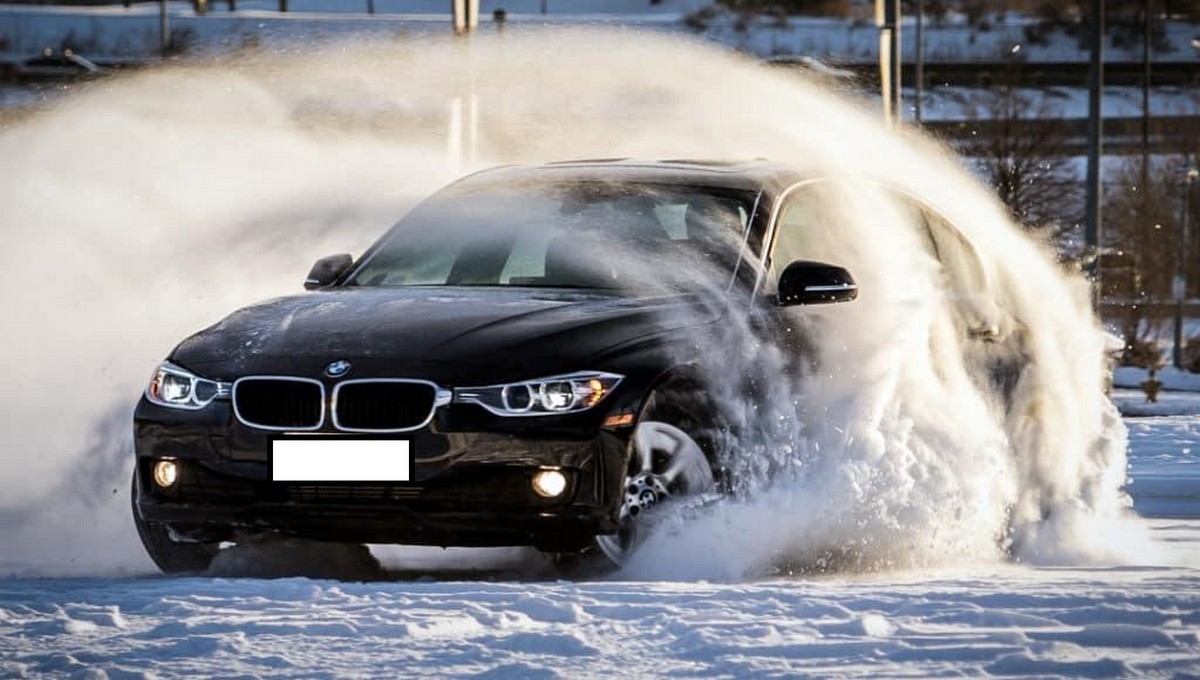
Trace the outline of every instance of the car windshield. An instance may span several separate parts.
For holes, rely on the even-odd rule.
[[[714,277],[728,281],[735,269],[755,197],[753,192],[711,188],[637,183],[574,183],[466,186],[443,192],[416,207],[367,255],[342,284],[352,286],[514,286],[609,289],[639,287],[651,283],[670,285],[683,278]]]

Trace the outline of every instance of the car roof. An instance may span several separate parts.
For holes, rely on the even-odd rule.
[[[504,166],[474,173],[456,182],[454,186],[463,187],[479,183],[502,183],[526,181],[569,182],[576,181],[623,181],[639,183],[658,183],[757,190],[777,190],[804,179],[807,175],[793,167],[763,159],[745,160],[644,159],[613,158],[560,161],[537,165]]]

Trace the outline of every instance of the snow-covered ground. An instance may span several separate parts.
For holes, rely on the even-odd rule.
[[[745,584],[602,582],[491,583],[487,582],[346,583],[292,579],[278,581],[183,579],[0,582],[3,676],[54,674],[105,677],[223,676],[228,677],[316,676],[335,677],[460,676],[498,678],[652,677],[907,676],[963,675],[1111,677],[1121,675],[1183,677],[1200,672],[1200,582],[1194,569],[1032,570],[1010,567],[956,573],[799,581],[784,579]],[[1195,530],[1160,524],[1162,536],[1194,543],[1200,536]]]
[[[238,3],[237,12],[225,11],[222,3],[211,3],[212,11],[202,16],[193,12],[192,3],[174,0],[168,5],[173,42],[195,54],[269,42],[286,45],[303,44],[311,41],[368,36],[406,39],[423,35],[451,35],[452,29],[448,3],[377,3],[376,14],[365,13],[365,3],[292,2],[292,11],[280,13],[277,3]],[[126,8],[118,4],[96,7],[11,5],[0,3],[0,61],[23,61],[47,49],[71,49],[98,62],[158,60],[161,48],[160,17],[158,3],[143,3]],[[508,22],[513,25],[616,25],[682,31],[681,10],[692,5],[682,0],[655,7],[627,1],[608,4],[600,0],[570,4],[550,2],[548,15],[536,13],[530,1],[509,5]],[[480,31],[495,32],[492,8],[503,3],[481,3]],[[622,14],[635,4],[637,10]]]
[[[1130,387],[1114,389],[1113,399],[1122,413],[1127,416],[1200,416],[1200,399],[1197,399],[1195,392],[1164,390],[1159,391],[1155,402],[1149,402],[1143,390]],[[1140,420],[1135,422],[1144,423]]]
[[[709,23],[705,37],[757,55],[800,54],[846,62],[873,63],[878,57],[878,30],[871,21],[849,22],[838,19],[805,18],[780,24],[772,18],[762,17],[743,27],[730,15]],[[1060,31],[1048,34],[1044,40],[1031,41],[1026,29],[1037,20],[1012,13],[1003,22],[984,30],[972,27],[961,21],[951,21],[938,25],[931,23],[926,26],[925,58],[931,62],[977,62],[1007,59],[1018,48],[1022,58],[1034,62],[1087,62],[1087,50],[1078,41]],[[1154,54],[1157,62],[1195,62],[1198,57],[1188,44],[1196,31],[1196,26],[1181,22],[1172,22],[1166,29],[1166,39],[1171,48]],[[902,26],[902,61],[910,62],[916,59],[915,19],[909,15]],[[1110,38],[1106,51],[1107,61],[1141,62],[1141,46],[1116,47]]]
[[[966,120],[995,117],[997,97],[1009,95],[1002,89],[963,87],[935,87],[924,91],[924,120]],[[1087,118],[1088,95],[1087,88],[1051,87],[1047,88],[1020,88],[1011,93],[1018,105],[1014,115],[1019,118]],[[1171,116],[1196,115],[1200,110],[1200,92],[1191,87],[1157,87],[1149,99],[1151,116]],[[1134,117],[1142,115],[1141,89],[1134,87],[1106,87],[1103,104],[1105,117]]]
[[[1156,371],[1156,378],[1163,383],[1163,390],[1184,390],[1192,392],[1200,392],[1200,374],[1182,371],[1170,366]],[[1118,367],[1114,372],[1114,385],[1121,387],[1136,388],[1149,377],[1146,369],[1131,367]]]
[[[239,0],[237,12],[229,12],[223,0],[209,0],[210,12],[198,17],[191,2],[175,0],[169,3],[174,37],[180,43],[228,46],[278,39],[296,42],[337,36],[373,34],[400,37],[450,33],[449,3],[442,0],[375,0],[375,14],[366,14],[366,1],[291,0],[289,12],[281,13],[273,0]],[[0,60],[18,61],[40,53],[45,48],[70,48],[95,60],[157,59],[160,47],[158,3],[143,3],[127,8],[118,3],[95,7],[52,7],[0,4]],[[728,11],[708,20],[697,35],[757,56],[802,55],[844,62],[874,63],[878,59],[879,33],[873,21],[796,16],[783,22],[764,16],[743,23]],[[504,8],[512,26],[610,24],[692,33],[683,22],[688,13],[710,3],[703,0],[546,0],[481,0],[480,29],[494,32],[493,11]],[[1084,62],[1088,55],[1076,39],[1059,30],[1031,42],[1027,32],[1034,20],[1014,13],[987,31],[971,27],[959,18],[927,25],[925,56],[931,62],[976,62],[1010,58],[1016,48],[1024,59],[1039,62]],[[1174,20],[1163,27],[1166,48],[1155,53],[1156,62],[1196,63],[1200,56],[1190,45],[1198,27]],[[1109,45],[1106,54],[1110,61],[1141,62],[1141,47]],[[913,18],[906,17],[902,47],[904,61],[916,59]]]
[[[535,561],[495,552],[378,551],[405,569],[383,573],[380,581],[350,582],[296,578],[269,580],[241,578],[15,579],[0,581],[0,676],[146,677],[413,676],[512,678],[685,676],[692,677],[843,677],[971,675],[1062,677],[1140,676],[1185,678],[1200,675],[1200,415],[1125,419],[1131,435],[1130,473],[1136,506],[1156,519],[1146,520],[1160,551],[1129,564],[1042,568],[1013,564],[985,564],[938,571],[834,574],[817,578],[791,578],[784,574],[749,582],[603,580],[588,582],[552,581]],[[1200,412],[1200,393],[1178,398]],[[490,561],[493,569],[463,571]]]

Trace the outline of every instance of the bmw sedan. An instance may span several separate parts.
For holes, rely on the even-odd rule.
[[[150,557],[165,572],[204,571],[222,543],[272,533],[326,541],[444,546],[530,546],[560,556],[620,566],[640,543],[639,531],[662,503],[721,497],[732,485],[722,463],[722,422],[705,389],[702,363],[720,358],[697,356],[696,338],[723,326],[723,301],[762,308],[760,333],[775,334],[770,322],[785,307],[851,301],[858,292],[853,277],[836,263],[813,262],[788,249],[789,231],[804,228],[788,211],[807,202],[814,177],[768,162],[597,160],[489,170],[459,180],[419,204],[361,256],[335,255],[318,260],[305,282],[307,292],[249,306],[182,341],[154,371],[135,412],[136,454],[132,502],[137,530]],[[950,243],[931,226],[930,239]]]

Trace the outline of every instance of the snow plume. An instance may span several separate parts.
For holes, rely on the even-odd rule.
[[[492,38],[363,42],[250,54],[114,78],[69,95],[54,108],[0,133],[7,246],[0,255],[9,281],[0,294],[8,314],[0,518],[0,570],[52,573],[147,569],[128,520],[129,417],[145,377],[176,341],[240,305],[295,290],[312,260],[329,252],[361,250],[416,199],[466,170],[502,163],[590,157],[770,157],[858,187],[835,202],[843,210],[813,233],[806,254],[851,268],[862,288],[858,302],[795,312],[793,332],[814,339],[819,369],[783,380],[784,352],[744,335],[714,350],[732,358],[714,390],[778,365],[757,410],[734,398],[723,400],[742,426],[728,464],[762,480],[752,494],[647,545],[631,574],[746,577],[779,566],[798,569],[903,567],[1003,557],[1042,562],[1118,559],[1110,529],[1124,514],[1124,429],[1103,394],[1102,334],[1088,306],[1082,280],[1061,274],[1048,254],[1018,234],[993,199],[935,145],[912,134],[887,131],[873,114],[799,79],[713,48],[657,34],[514,31]],[[987,289],[969,304],[995,305],[1012,313],[1002,330],[1028,360],[1006,412],[980,384],[987,353],[968,346],[954,300],[941,293],[938,269],[891,195],[862,184],[867,177],[918,197],[965,230],[987,262]],[[461,137],[447,138],[451,121],[468,119],[479,116]],[[475,153],[449,156],[475,138]]]
[[[0,190],[7,239],[1,257],[9,278],[0,295],[10,320],[5,333],[5,397],[0,435],[4,471],[0,487],[0,572],[89,573],[152,569],[133,531],[128,496],[132,465],[131,411],[152,369],[182,337],[257,299],[297,291],[313,259],[349,249],[359,252],[417,198],[456,176],[443,157],[409,140],[390,140],[365,127],[340,130],[319,124],[319,114],[303,115],[307,95],[285,86],[304,82],[261,62],[241,74],[224,67],[173,68],[106,82],[64,99],[59,106],[0,134],[0,158],[5,170]]]

